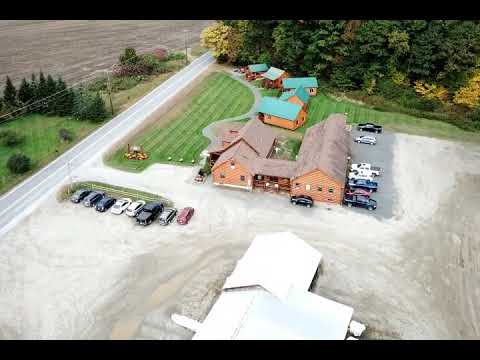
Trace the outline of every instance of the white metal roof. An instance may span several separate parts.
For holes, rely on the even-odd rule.
[[[279,233],[256,236],[244,255],[238,262],[232,274],[227,278],[223,288],[228,289],[252,286],[260,286],[283,300],[293,285],[300,289],[308,290],[316,271],[322,259],[321,253],[306,243],[300,237],[288,232]]]
[[[225,285],[221,295],[194,336],[193,340],[214,339],[224,340],[233,339],[345,339],[353,312],[353,308],[319,296],[307,291],[321,258],[320,253],[305,243],[301,239],[290,233],[279,233],[256,237],[242,259]]]

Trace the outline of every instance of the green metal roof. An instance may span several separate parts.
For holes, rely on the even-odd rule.
[[[274,97],[263,97],[259,107],[258,106],[257,112],[259,112],[279,117],[288,120],[295,121],[298,115],[302,108],[301,106],[297,104],[284,101]]]
[[[262,75],[264,76],[263,77],[273,81],[274,80],[278,79],[284,72],[285,71],[274,67],[270,67],[266,73]]]
[[[300,87],[313,88],[318,88],[318,83],[316,78],[314,77],[303,77],[301,78],[288,78],[284,80],[283,81],[283,87],[287,89],[292,89]]]
[[[310,97],[303,87],[298,87],[298,88],[285,92],[283,92],[279,99],[284,101],[288,101],[291,97],[296,96],[304,103],[308,103]]]
[[[251,64],[253,65],[249,65],[248,68],[250,72],[265,72],[269,69],[268,68],[267,64]]]

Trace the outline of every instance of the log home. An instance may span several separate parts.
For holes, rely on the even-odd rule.
[[[280,89],[282,88],[284,79],[288,78],[289,74],[285,71],[274,67],[270,67],[267,72],[266,71],[263,75],[264,80],[262,82],[262,86],[265,88],[275,88]]]
[[[281,96],[280,95],[279,100],[290,102],[300,105],[306,112],[308,103],[310,97],[303,87],[299,87],[297,88],[289,91],[283,92]]]
[[[285,101],[274,97],[263,97],[259,107],[257,110],[258,114],[258,119],[265,123],[277,126],[291,130],[295,130],[303,125],[307,119],[307,113],[303,106],[297,103]]]
[[[310,195],[315,201],[334,203],[341,203],[343,198],[347,172],[350,139],[346,126],[346,117],[342,114],[332,114],[324,121],[307,129],[296,161],[274,159],[270,158],[275,148],[275,136],[272,129],[257,119],[252,119],[237,133],[224,132],[216,144],[212,144],[209,148],[209,160],[213,165],[212,170],[213,184],[250,190],[257,189],[272,192],[281,192],[293,195]]]
[[[317,94],[318,84],[316,77],[299,77],[297,78],[288,78],[283,81],[283,87],[284,91],[288,91],[300,88],[300,87],[304,88],[307,93],[311,96],[315,96]]]
[[[250,81],[255,80],[262,77],[263,74],[268,71],[268,66],[265,64],[252,64],[247,67],[245,73],[246,80]]]

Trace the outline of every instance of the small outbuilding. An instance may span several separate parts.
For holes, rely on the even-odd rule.
[[[303,87],[298,87],[298,88],[283,92],[279,98],[280,100],[295,103],[300,105],[305,109],[303,110],[307,110],[307,108],[308,102],[310,97]]]
[[[250,81],[255,80],[262,77],[262,76],[268,69],[268,65],[266,64],[251,64],[253,65],[249,65],[246,69],[245,74],[246,79]]]
[[[301,87],[304,88],[307,93],[311,96],[316,96],[318,87],[318,80],[314,77],[295,77],[293,78],[284,79],[283,86],[284,91],[294,90]]]
[[[303,106],[297,103],[285,101],[274,97],[263,97],[260,105],[257,110],[259,120],[265,123],[291,130],[295,130],[303,125],[307,119],[307,113]]]
[[[274,88],[281,89],[283,85],[283,80],[287,78],[289,76],[287,72],[281,69],[276,68],[274,67],[270,67],[267,72],[266,71],[263,75],[264,81],[263,79],[262,86],[265,88]]]

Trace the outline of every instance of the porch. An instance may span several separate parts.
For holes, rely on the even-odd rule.
[[[253,189],[260,189],[267,192],[280,193],[290,193],[290,179],[281,177],[261,175],[262,174],[256,174],[253,179]]]

